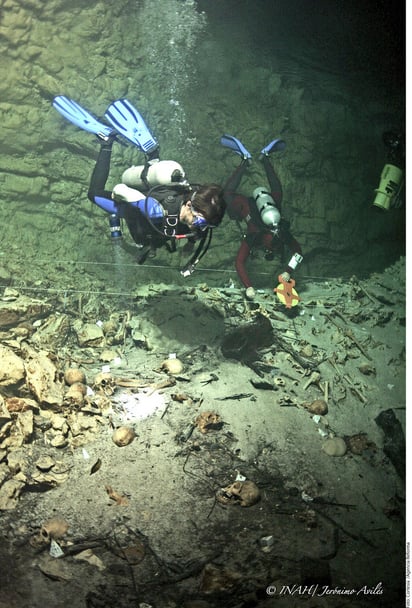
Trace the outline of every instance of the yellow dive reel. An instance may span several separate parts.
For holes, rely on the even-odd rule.
[[[295,280],[291,278],[289,281],[285,281],[280,274],[278,278],[279,282],[279,285],[273,289],[281,303],[285,305],[287,308],[291,308],[297,305],[301,299],[298,294],[294,288],[295,284]]]

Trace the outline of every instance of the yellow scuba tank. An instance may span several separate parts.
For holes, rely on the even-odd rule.
[[[395,200],[401,188],[403,181],[403,171],[398,167],[392,164],[386,164],[381,174],[379,187],[375,190],[376,196],[373,205],[381,208],[388,211],[393,201]]]

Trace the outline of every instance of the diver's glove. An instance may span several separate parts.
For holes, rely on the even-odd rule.
[[[246,299],[250,300],[254,300],[256,294],[254,288],[251,286],[247,288],[245,292]]]

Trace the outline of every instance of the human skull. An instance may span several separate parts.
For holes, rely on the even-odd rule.
[[[103,392],[107,396],[113,395],[116,387],[116,383],[114,378],[110,372],[101,372],[95,376],[93,389]]]
[[[85,396],[87,391],[87,385],[77,382],[70,386],[65,395],[65,400],[71,404],[80,406],[83,405]]]
[[[195,423],[198,428],[200,432],[204,434],[213,429],[217,430],[221,428],[222,424],[219,414],[211,411],[202,412],[196,419]]]
[[[51,544],[51,540],[58,539],[62,538],[66,533],[69,527],[66,521],[60,518],[56,517],[44,522],[40,529],[36,534],[31,537],[30,542],[31,546],[37,548]]]
[[[247,480],[245,481],[237,481],[226,487],[218,490],[216,494],[216,499],[222,504],[238,504],[243,507],[251,506],[257,503],[260,499],[260,491],[256,484],[253,481]]]

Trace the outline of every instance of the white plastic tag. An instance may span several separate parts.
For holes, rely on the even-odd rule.
[[[295,253],[290,260],[288,264],[288,266],[294,270],[295,270],[298,265],[300,264],[304,257],[297,253]]]
[[[64,555],[63,551],[57,542],[53,539],[51,539],[50,549],[49,552],[50,556],[56,558],[60,557]]]

